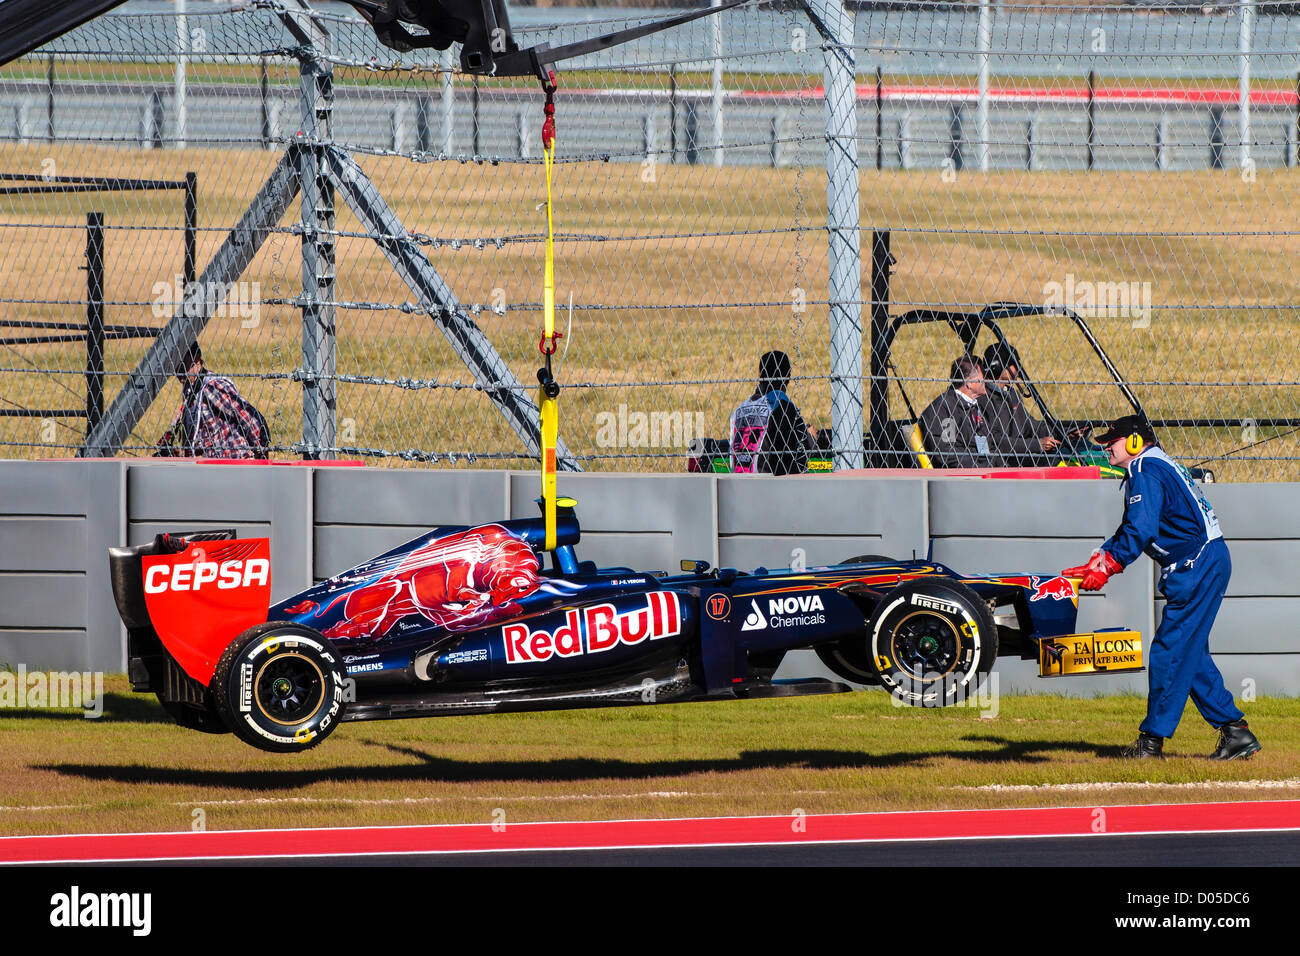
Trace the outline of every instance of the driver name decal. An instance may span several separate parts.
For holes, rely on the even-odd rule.
[[[622,644],[632,646],[646,641],[676,636],[681,633],[682,615],[677,593],[670,591],[652,591],[645,595],[646,607],[620,613],[614,605],[606,603],[567,612],[563,624],[553,630],[534,629],[525,623],[508,625],[502,628],[507,664],[542,662],[558,657],[566,658],[603,652]]]

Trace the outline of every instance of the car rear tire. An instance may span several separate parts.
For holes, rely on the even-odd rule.
[[[868,625],[868,647],[871,663],[881,684],[899,701],[913,706],[942,707],[974,699],[996,660],[998,645],[997,629],[991,610],[973,590],[955,579],[933,579],[908,581],[889,592],[878,605]]]
[[[291,622],[270,622],[249,629],[228,646],[218,663],[210,688],[221,716],[229,730],[246,743],[263,750],[280,753],[300,752],[317,745],[334,730],[345,712],[344,671],[340,655],[318,631]]]

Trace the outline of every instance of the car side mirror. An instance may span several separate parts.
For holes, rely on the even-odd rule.
[[[709,562],[701,560],[681,560],[680,567],[683,572],[701,575],[705,574],[710,568]]]

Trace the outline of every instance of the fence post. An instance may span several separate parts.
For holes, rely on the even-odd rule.
[[[912,120],[911,112],[909,107],[904,107],[902,114],[898,122],[898,157],[900,168],[907,171],[912,168],[911,124]]]
[[[960,103],[954,102],[949,104],[949,139],[948,158],[952,164],[953,169],[959,171],[963,169],[964,161],[962,149],[963,134],[962,123],[962,107]]]
[[[991,43],[992,21],[991,6],[989,0],[981,0],[979,9],[978,30],[978,60],[977,149],[978,167],[981,172],[987,172],[989,168],[989,66]]]
[[[86,356],[86,392],[87,438],[102,419],[104,411],[103,391],[104,307],[104,216],[102,212],[87,213],[86,227],[87,315]]]
[[[259,82],[261,130],[262,145],[264,149],[269,149],[272,137],[272,120],[270,108],[266,59],[263,55],[259,60]]]
[[[417,99],[415,107],[415,143],[417,151],[428,152],[431,148],[432,137],[430,127],[431,99],[426,96],[422,96]]]
[[[1220,170],[1223,166],[1223,151],[1224,145],[1223,122],[1223,110],[1221,106],[1212,106],[1209,111],[1210,125],[1210,153],[1209,160],[1211,168]]]
[[[835,471],[863,467],[862,318],[859,170],[853,20],[842,0],[808,0],[808,11],[823,40],[827,164],[828,298],[829,308],[832,441]]]
[[[878,449],[886,447],[886,429],[888,418],[888,371],[886,363],[887,356],[883,344],[889,319],[890,271],[894,260],[890,253],[890,230],[872,230],[870,285],[871,293],[870,312],[871,342],[869,400],[872,446]]]
[[[55,55],[50,54],[47,62],[46,139],[52,143],[55,138]]]
[[[299,172],[301,201],[302,253],[302,438],[304,459],[328,459],[336,456],[330,449],[336,445],[335,191],[326,165],[325,146],[331,139],[333,97],[332,66],[317,55],[328,52],[329,36],[313,28],[315,44],[300,60],[301,129],[307,143],[301,148]]]
[[[1086,169],[1090,171],[1094,168],[1095,157],[1094,152],[1096,127],[1095,126],[1095,100],[1096,74],[1095,70],[1089,70],[1087,78],[1086,125]]]
[[[395,152],[407,152],[411,134],[411,125],[409,111],[409,104],[400,100],[392,109],[390,116],[391,138],[391,149]]]
[[[173,95],[175,111],[175,148],[182,149],[186,148],[187,114],[187,70],[188,30],[186,12],[186,0],[176,0],[176,21],[177,57],[175,66]]]
[[[782,133],[782,125],[780,113],[773,115],[770,126],[771,134],[771,141],[770,160],[773,168],[778,168],[782,163],[781,145]]]
[[[29,117],[29,106],[26,100],[24,100],[15,105],[15,119],[16,135],[19,145],[27,145],[29,141],[28,135]]]
[[[1168,149],[1168,112],[1162,111],[1157,122],[1155,134],[1155,161],[1156,169],[1162,171],[1167,170],[1169,166]]]
[[[688,165],[695,165],[698,161],[698,106],[695,98],[688,98],[685,105],[685,158]]]
[[[1239,110],[1238,121],[1239,144],[1238,169],[1245,169],[1252,165],[1250,82],[1250,66],[1254,5],[1253,0],[1239,0],[1239,33],[1238,37],[1239,57]]]
[[[875,125],[876,147],[876,168],[879,172],[883,167],[883,67],[877,66],[875,72]]]
[[[474,74],[472,78],[472,99],[471,103],[472,123],[472,155],[480,156],[480,88],[478,75]]]
[[[677,147],[677,108],[678,92],[677,85],[676,64],[672,64],[669,71],[669,108],[670,118],[669,122],[670,138],[670,163],[676,163]]]
[[[724,102],[721,17],[718,13],[709,18],[711,22],[712,46],[714,58],[712,70],[712,102],[714,137],[713,165],[719,167],[724,164]],[[716,7],[720,6],[722,0],[711,0],[711,6]]]
[[[516,135],[519,159],[529,159],[530,149],[530,125],[528,119],[528,112],[522,109],[517,112],[516,119]]]
[[[140,142],[143,149],[161,148],[162,144],[163,114],[163,106],[161,94],[154,90],[146,99],[141,116],[141,127]]]
[[[443,154],[449,155],[453,152],[454,140],[454,59],[452,50],[448,49],[441,54],[441,140],[440,149]]]
[[[196,261],[197,200],[197,174],[193,171],[188,171],[185,177],[183,251],[183,278],[187,288],[191,287],[197,280]]]

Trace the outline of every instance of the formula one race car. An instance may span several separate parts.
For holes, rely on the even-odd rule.
[[[965,576],[934,562],[861,556],[833,566],[747,573],[686,560],[679,575],[598,567],[575,556],[580,531],[572,499],[560,499],[555,546],[547,567],[543,519],[517,519],[470,527],[442,527],[270,607],[269,540],[236,538],[234,531],[159,535],[150,544],[109,550],[113,590],[128,637],[129,674],[135,691],[153,691],[178,724],[204,732],[228,732],[263,750],[293,753],[316,745],[343,721],[849,691],[849,685],[829,680],[773,681],[785,651],[811,647],[833,673],[851,682],[881,685],[909,705],[942,706],[970,699],[1000,654],[1039,660],[1042,675],[1141,670],[1141,636],[1123,629],[1076,635],[1077,581],[1057,575]]]

